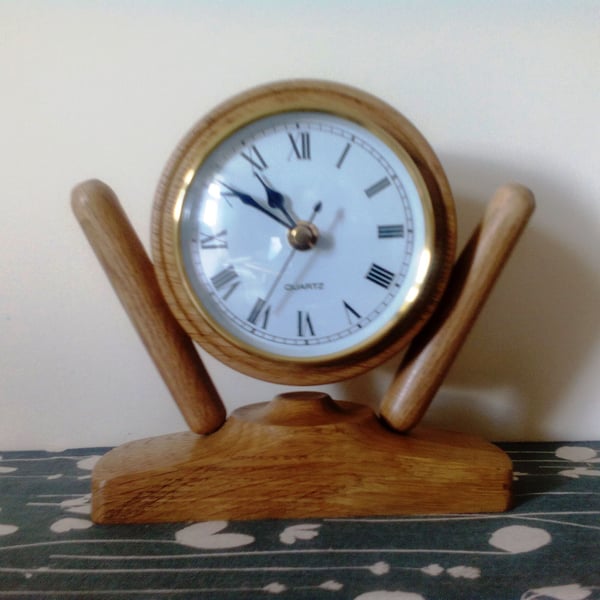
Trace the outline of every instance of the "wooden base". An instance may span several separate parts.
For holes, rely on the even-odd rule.
[[[99,523],[140,523],[224,519],[308,518],[402,514],[497,512],[509,508],[512,466],[508,456],[492,444],[470,435],[418,428],[405,435],[392,431],[382,424],[368,407],[348,402],[334,402],[328,395],[317,392],[297,392],[278,396],[271,402],[246,406],[234,412],[220,430],[204,437],[188,432],[135,441],[112,450],[97,463],[93,473],[92,519]]]

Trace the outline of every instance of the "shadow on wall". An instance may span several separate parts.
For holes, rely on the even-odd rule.
[[[552,429],[551,419],[568,399],[569,390],[600,334],[600,284],[595,274],[568,245],[568,241],[554,237],[540,226],[552,212],[551,223],[565,223],[583,239],[598,239],[594,223],[576,201],[577,185],[569,186],[569,182],[554,180],[545,173],[486,163],[462,156],[450,156],[442,160],[454,191],[458,214],[460,248],[482,216],[485,202],[501,184],[511,181],[522,183],[533,190],[537,202],[536,211],[515,250],[425,419],[428,424],[459,430],[472,431],[494,440],[543,439],[560,436],[561,432]],[[350,399],[376,405],[396,367],[397,360],[348,384],[338,384]],[[585,411],[585,405],[572,408]]]

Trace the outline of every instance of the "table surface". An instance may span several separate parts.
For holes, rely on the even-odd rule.
[[[293,520],[223,521],[150,525],[98,526],[90,522],[90,474],[95,462],[107,449],[79,449],[62,452],[3,452],[0,458],[0,598],[226,599],[279,597],[318,600],[462,600],[491,598],[495,600],[600,600],[600,442],[499,444],[513,460],[515,508],[503,514]]]

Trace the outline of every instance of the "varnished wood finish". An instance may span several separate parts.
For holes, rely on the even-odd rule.
[[[124,307],[170,391],[191,430],[197,433],[209,433],[221,426],[226,415],[224,406],[190,339],[173,317],[161,294],[151,262],[112,190],[100,181],[92,180],[78,185],[72,192],[72,207],[91,245]]]
[[[399,431],[408,431],[420,422],[480,311],[534,208],[533,194],[525,187],[515,184],[500,188],[489,203],[482,221],[463,251],[453,271],[449,285],[438,311],[411,344],[395,377],[381,404],[380,413],[390,426]]]
[[[235,411],[220,430],[206,437],[184,433],[143,440],[124,445],[110,452],[99,461],[93,472],[92,518],[98,523],[138,523],[192,520],[332,517],[397,514],[494,512],[506,510],[510,504],[511,464],[507,456],[496,447],[476,437],[433,430],[417,429],[407,436],[391,431],[381,424],[369,408],[351,403],[333,401],[323,393],[310,392],[277,396],[271,403],[251,405]]]
[[[512,467],[507,455],[479,437],[416,427],[476,318],[533,208],[533,196],[518,184],[504,187],[494,196],[479,227],[454,268],[450,287],[442,299],[453,261],[456,232],[452,195],[440,164],[428,144],[407,120],[378,99],[344,86],[312,81],[294,81],[258,88],[228,101],[199,123],[180,144],[161,179],[154,206],[152,243],[156,272],[112,191],[97,180],[82,184],[73,191],[73,208],[92,246],[193,432],[182,433],[132,442],[110,452],[97,463],[92,476],[92,517],[98,523],[139,523],[189,520],[334,517],[395,514],[497,512],[509,508]],[[341,363],[307,364],[273,360],[249,352],[216,333],[188,295],[182,273],[177,268],[173,212],[182,193],[182,183],[221,139],[253,118],[284,110],[326,110],[357,121],[408,152],[425,180],[432,201],[437,234],[431,277],[409,320],[396,328],[392,336],[363,354],[348,357]],[[241,372],[277,382],[301,384],[324,383],[357,375],[377,365],[412,342],[399,371],[381,405],[381,421],[367,406],[334,401],[320,392],[299,392],[279,395],[272,402],[246,406],[235,411],[223,425],[226,411],[188,336],[200,341],[212,354]]]
[[[173,313],[190,336],[217,358],[242,373],[275,382],[297,385],[321,384],[356,376],[373,368],[403,349],[424,324],[441,298],[454,260],[456,233],[454,205],[449,185],[439,161],[424,137],[407,119],[387,104],[368,94],[350,87],[329,82],[309,80],[293,80],[265,85],[237,96],[218,107],[197,124],[180,143],[165,169],[156,193],[153,215],[152,240],[152,254],[160,286]],[[312,110],[332,113],[359,123],[376,134],[400,154],[407,153],[421,175],[431,201],[435,231],[430,268],[419,296],[401,316],[394,329],[374,346],[334,362],[314,362],[299,359],[293,360],[261,355],[232,341],[203,315],[192,295],[177,258],[177,233],[176,218],[187,184],[201,162],[217,144],[240,127],[260,117],[279,112],[295,110]]]

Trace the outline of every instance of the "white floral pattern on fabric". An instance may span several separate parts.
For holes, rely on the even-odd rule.
[[[584,600],[588,598],[592,595],[592,590],[583,587],[578,584],[571,584],[567,585],[541,588],[528,591],[521,598],[521,600]]]
[[[318,536],[318,529],[322,526],[319,524],[299,524],[297,525],[289,526],[280,534],[279,538],[281,542],[288,545],[292,545],[298,540],[310,540]]]
[[[392,591],[378,590],[376,591],[368,592],[358,596],[353,600],[426,600],[422,595],[414,593],[402,591]]]
[[[88,529],[92,527],[93,523],[89,520],[74,518],[63,518],[53,523],[50,528],[52,532],[59,533],[67,533],[71,531],[76,530]]]
[[[490,539],[489,543],[493,546],[511,553],[519,553],[530,552],[535,550],[550,543],[552,539],[550,534],[544,529],[527,526],[517,525],[512,525],[500,529],[494,532]]]
[[[181,544],[195,548],[208,549],[217,549],[234,548],[248,545],[254,543],[255,538],[244,534],[228,533],[219,533],[229,525],[228,521],[208,521],[210,522],[196,523],[184,528],[176,532],[175,537],[176,541]]]

